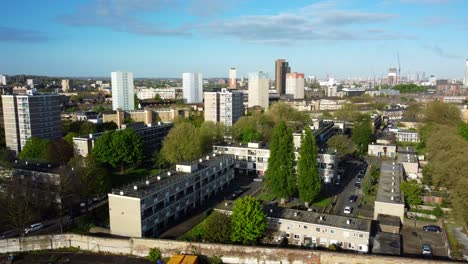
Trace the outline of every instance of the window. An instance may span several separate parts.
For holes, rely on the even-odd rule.
[[[316,230],[316,232],[320,232],[320,228],[317,227]]]
[[[296,226],[292,223],[290,223],[289,226],[289,228],[294,228]]]
[[[335,234],[335,230],[331,229],[330,228],[330,233],[333,234]]]
[[[328,228],[327,230],[326,228],[322,230],[323,233],[327,233],[328,232]]]
[[[301,237],[297,234],[295,234],[294,237],[294,239],[299,240],[300,238]]]
[[[304,225],[303,227],[304,229],[308,229],[308,226]]]
[[[363,234],[359,234],[359,238],[363,238],[365,236]]]
[[[290,238],[290,234],[288,233],[286,233],[286,238]]]

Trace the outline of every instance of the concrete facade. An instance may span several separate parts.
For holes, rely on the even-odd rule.
[[[249,73],[248,92],[248,107],[260,106],[266,110],[269,106],[269,79],[268,74],[261,72],[253,73]]]
[[[115,110],[121,109],[122,110],[130,111],[135,109],[134,100],[134,93],[133,72],[122,72],[118,71],[111,73],[112,93],[112,109]]]
[[[304,74],[295,72],[293,73],[287,73],[286,76],[286,94],[287,96],[292,98],[293,99],[304,99]]]
[[[113,190],[109,195],[110,234],[124,236],[141,237],[153,237],[158,235],[169,226],[182,219],[191,211],[201,205],[213,195],[225,188],[234,178],[234,157],[230,155],[217,155],[213,155],[192,163],[178,164],[175,170],[152,176],[144,180]]]
[[[161,88],[136,87],[135,92],[135,93],[140,100],[144,100],[153,99],[158,96],[162,99],[165,100],[173,100],[182,99],[183,97],[183,88],[179,87]]]
[[[419,143],[420,139],[419,138],[419,134],[417,131],[403,130],[399,130],[396,134],[396,140],[400,142],[406,142]]]
[[[236,89],[237,83],[237,72],[236,68],[230,68],[229,71],[229,78],[228,87],[231,89]]]
[[[281,95],[285,94],[286,90],[286,73],[290,73],[291,69],[289,66],[288,62],[287,62],[283,59],[279,59],[275,61],[275,87],[277,92]],[[249,83],[250,81],[250,76],[249,78]]]
[[[20,152],[30,137],[36,137],[53,140],[61,137],[60,95],[2,95],[2,103],[4,118],[5,137],[7,149],[17,154]]]
[[[204,115],[205,121],[211,121],[216,123],[218,122],[230,127],[243,115],[244,111],[243,98],[243,94],[240,92],[232,92],[224,89],[220,92],[204,92]]]
[[[187,104],[202,103],[203,101],[203,78],[201,73],[183,73],[182,75],[183,89],[183,98],[186,102]]]
[[[382,157],[386,157],[395,158],[397,153],[396,150],[397,149],[396,145],[380,144],[376,143],[372,143],[368,145],[368,155],[371,156]]]

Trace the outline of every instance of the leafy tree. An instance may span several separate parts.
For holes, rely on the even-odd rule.
[[[166,137],[163,142],[163,146],[161,150],[161,154],[164,159],[165,160],[173,164],[185,161],[190,161],[195,159],[202,155],[202,151],[199,134],[199,130],[194,127],[191,123],[183,123],[177,124],[171,129]]]
[[[413,206],[422,204],[422,198],[421,200],[422,193],[422,189],[420,185],[417,182],[413,181],[405,181],[401,183],[401,189],[404,193],[405,201],[408,205]]]
[[[47,161],[48,159],[48,149],[49,141],[38,137],[33,136],[28,139],[25,145],[22,150],[19,154],[19,159],[26,160],[43,161]]]
[[[72,146],[73,146],[73,137],[78,137],[79,135],[79,134],[74,132],[70,132],[66,134],[63,138],[66,142]]]
[[[468,140],[468,123],[463,123],[459,125],[458,130],[460,135],[466,140]]]
[[[380,176],[380,169],[377,167],[372,167],[369,173],[368,177],[364,177],[364,179],[362,183],[362,187],[363,193],[367,196],[372,196],[376,194],[378,187],[378,183]]]
[[[96,127],[97,132],[101,132],[110,131],[116,130],[118,127],[116,123],[112,121],[110,122],[105,122],[101,124],[98,124]]]
[[[47,152],[48,150],[47,156],[47,160],[52,163],[59,164],[64,164],[68,162],[73,156],[73,146],[68,143],[65,139],[59,138],[49,143],[48,145]]]
[[[254,198],[250,196],[245,196],[235,201],[233,208],[232,216],[231,221],[232,226],[231,241],[245,244],[249,244],[254,243],[262,236],[268,225],[267,221],[266,216],[260,203]]]
[[[425,121],[429,123],[431,122],[433,123],[449,125],[457,125],[461,123],[461,119],[460,110],[456,106],[452,104],[448,104],[440,101],[435,101],[428,103],[425,112]]]
[[[419,103],[412,103],[407,107],[403,113],[403,119],[408,120],[420,121],[421,117],[423,113],[422,105]]]
[[[353,121],[357,119],[359,115],[359,111],[358,113],[357,108],[355,105],[348,103],[346,104],[344,104],[342,108],[337,110],[333,113],[333,116],[339,120],[349,121]]]
[[[147,259],[152,263],[157,263],[162,257],[161,250],[160,252],[159,248],[151,248],[148,255]]]
[[[356,146],[353,142],[348,136],[342,135],[335,135],[328,139],[327,144],[330,149],[336,149],[338,155],[343,156],[352,154],[357,150]]]
[[[354,126],[352,130],[352,140],[354,144],[356,144],[357,147],[361,154],[365,154],[367,152],[368,144],[372,142],[373,138],[373,134],[371,126],[371,121],[369,116],[365,115],[359,115],[355,121]]]
[[[139,107],[140,101],[136,94],[134,94],[134,105],[135,109],[138,109]]]
[[[98,196],[105,194],[108,189],[109,185],[109,178],[108,171],[100,165],[92,155],[89,155],[86,157],[77,156],[70,160],[67,167],[65,172],[69,178],[68,183],[74,184],[72,192],[75,192],[82,200],[85,199],[86,200]]]
[[[402,93],[415,93],[426,92],[428,88],[423,86],[419,86],[415,84],[396,84],[392,89],[401,91],[399,92]]]
[[[79,127],[79,134],[82,135],[86,135],[93,134],[97,132],[96,128],[96,124],[86,121],[82,121],[81,125]]]
[[[215,243],[223,243],[227,244],[231,242],[231,216],[222,213],[214,212],[206,219],[204,224],[206,232],[202,238],[208,242]]]
[[[122,171],[124,171],[126,165],[138,163],[142,161],[143,157],[143,141],[140,136],[133,131],[134,130],[129,128],[124,130],[108,131],[96,140],[95,146],[93,150],[93,154],[98,161],[110,164],[114,169],[117,165],[121,166]]]
[[[198,128],[201,127],[201,126],[204,122],[204,116],[201,114],[192,114],[189,119],[194,126]]]
[[[265,174],[267,181],[267,186],[271,192],[282,199],[282,203],[286,199],[290,198],[295,192],[297,187],[294,175],[294,147],[292,133],[287,127],[284,121],[282,121],[275,127],[270,145],[270,157],[268,161],[268,168]]]
[[[299,197],[304,202],[307,208],[310,201],[311,203],[318,195],[320,191],[321,187],[321,180],[317,170],[317,160],[318,152],[315,140],[315,136],[311,132],[310,128],[306,126],[305,133],[302,137],[301,143],[301,147],[299,151],[299,156],[297,168],[297,181]]]
[[[209,258],[209,264],[223,264],[222,258],[219,256],[213,256]]]
[[[224,125],[220,123],[216,123],[209,121],[202,123],[199,129],[200,142],[202,150],[202,153],[207,153],[212,151],[212,148],[213,144],[217,144],[223,142],[224,140],[224,129],[225,131]]]

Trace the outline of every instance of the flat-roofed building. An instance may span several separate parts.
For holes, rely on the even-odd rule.
[[[129,124],[122,125],[121,129],[132,128],[135,132],[135,133],[141,137],[143,141],[144,151],[145,155],[150,156],[154,153],[154,151],[158,150],[162,147],[162,143],[164,139],[169,132],[169,130],[173,127],[173,123],[143,124],[145,123],[131,123]],[[97,133],[93,134],[86,136],[73,137],[73,142],[75,154],[85,157],[91,153],[96,141],[103,133]]]
[[[244,114],[243,96],[242,92],[232,91],[222,88],[221,92],[204,92],[204,117],[205,121],[218,122],[230,127]]]
[[[172,100],[183,99],[183,88],[181,87],[158,88],[157,88],[137,87],[136,86],[135,93],[140,100],[143,100],[154,99],[158,97],[163,100]]]
[[[404,197],[403,193],[400,188],[400,185],[403,181],[403,165],[393,162],[382,162],[380,169],[380,176],[376,199],[374,203],[374,219],[377,220],[380,214],[387,215],[399,217],[402,223],[404,222],[404,214],[405,210]]]
[[[368,155],[371,156],[382,157],[386,157],[395,158],[397,153],[397,149],[396,145],[386,144],[372,143],[368,145]]]
[[[154,237],[160,235],[162,231],[182,220],[193,210],[206,202],[213,196],[227,187],[234,178],[234,155],[210,155],[205,158],[191,163],[178,164],[174,170],[155,175],[120,188],[114,189],[108,194],[109,202],[109,214],[111,234],[120,236],[139,237]]]
[[[419,178],[418,177],[419,169],[419,162],[417,154],[414,148],[408,147],[402,147],[398,148],[398,153],[397,162],[403,165],[404,170],[405,174],[408,178],[415,179]]]
[[[419,143],[420,139],[419,138],[419,134],[417,131],[407,130],[398,130],[398,132],[396,132],[396,140],[400,142],[406,142]]]
[[[369,252],[369,244],[371,233],[371,228],[372,220],[306,211],[270,206],[265,206],[264,211],[267,216],[268,222],[267,243],[275,243],[279,244],[284,238],[288,238],[288,243],[292,245],[307,246],[318,246],[327,248],[331,245],[335,245],[343,249],[365,253]],[[232,202],[226,202],[217,206],[214,210],[227,214],[232,214]]]

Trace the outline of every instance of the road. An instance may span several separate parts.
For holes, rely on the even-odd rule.
[[[351,160],[343,163],[344,172],[342,176],[341,182],[341,186],[336,186],[332,187],[332,191],[336,193],[338,197],[337,201],[333,208],[332,213],[337,215],[354,216],[358,214],[359,209],[357,206],[361,201],[361,196],[359,189],[355,188],[355,183],[362,164],[360,161],[355,160]],[[349,195],[358,195],[358,199],[356,202],[352,203],[349,202]],[[351,206],[353,209],[350,215],[343,212],[346,206]]]

